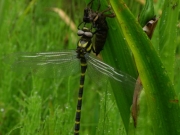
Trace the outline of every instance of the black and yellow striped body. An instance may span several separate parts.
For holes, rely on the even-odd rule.
[[[86,54],[91,52],[92,46],[92,44],[91,39],[93,35],[92,34],[89,29],[85,28],[82,28],[84,29],[78,31],[78,35],[81,36],[82,36],[79,41],[77,47],[76,51],[77,53],[77,58],[80,59],[81,69],[80,84],[79,88],[78,99],[76,113],[75,120],[74,135],[79,135],[80,125],[81,114],[82,100],[84,85],[86,69],[87,69],[87,61],[85,57]]]
[[[86,59],[84,58],[85,59],[81,59],[81,71],[80,84],[79,88],[78,99],[76,113],[75,124],[74,135],[79,135],[80,123],[81,114],[82,100],[84,85],[85,78],[85,74],[87,67]]]

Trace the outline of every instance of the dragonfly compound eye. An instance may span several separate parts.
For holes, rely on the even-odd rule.
[[[84,35],[88,37],[93,37],[93,36],[92,32],[84,32]]]
[[[77,35],[80,36],[84,35],[84,31],[82,30],[78,30]]]

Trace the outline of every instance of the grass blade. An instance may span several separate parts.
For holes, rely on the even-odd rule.
[[[178,134],[178,128],[180,124],[178,120],[179,109],[178,100],[176,95],[172,84],[162,63],[160,59],[147,36],[145,34],[142,29],[128,9],[127,5],[123,1],[111,0],[111,3],[115,13],[116,13],[117,20],[119,24],[118,29],[122,33],[130,49],[132,50],[135,60],[145,91],[147,98],[148,107],[151,115],[153,129],[155,134]],[[119,48],[120,44],[111,44],[111,46],[115,46],[115,48]],[[120,37],[117,33],[114,39]],[[107,50],[110,54],[112,50]],[[120,54],[117,51],[116,54]]]

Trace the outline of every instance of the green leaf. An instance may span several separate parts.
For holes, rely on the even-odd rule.
[[[119,52],[124,44],[122,41],[123,37],[126,43],[132,51],[139,72],[140,78],[141,78],[147,99],[148,108],[150,112],[149,111],[152,121],[152,127],[155,134],[161,134],[165,135],[174,134],[178,134],[178,130],[180,127],[180,121],[177,119],[180,113],[177,96],[175,93],[173,86],[163,65],[157,53],[151,43],[151,42],[143,31],[141,27],[138,23],[135,18],[129,10],[125,3],[121,0],[110,0],[111,4],[116,14],[118,25],[114,24],[113,28],[115,29],[113,33],[109,32],[108,44],[105,48],[103,53],[106,54],[106,57],[103,57],[105,61],[109,61],[111,65],[115,63],[119,66],[119,62],[122,57],[120,55],[122,51],[126,53],[126,49]],[[116,100],[122,96],[118,92],[118,91],[113,90]],[[128,125],[126,125],[127,121],[124,121],[125,127],[127,132]],[[113,21],[108,25],[113,25]],[[117,101],[118,107],[121,106]],[[121,112],[122,117],[124,112]],[[112,41],[115,40],[114,43],[109,41]],[[109,50],[107,48],[109,44]],[[127,58],[126,61],[130,61]],[[126,110],[129,107],[125,107]],[[111,63],[110,59],[112,60]]]
[[[173,82],[174,76],[174,68],[175,58],[175,54],[177,43],[177,29],[179,10],[180,6],[178,5],[180,4],[179,0],[166,0],[164,4],[163,12],[161,17],[159,31],[159,53],[162,61],[172,82]]]
[[[154,16],[154,11],[153,0],[146,0],[145,6],[143,8],[138,19],[139,19],[139,22],[142,27],[144,27],[148,21],[152,19]]]

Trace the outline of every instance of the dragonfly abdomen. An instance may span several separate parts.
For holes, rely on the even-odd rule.
[[[80,83],[79,90],[78,99],[76,113],[75,124],[74,135],[79,135],[80,125],[81,111],[82,104],[82,100],[84,85],[85,78],[85,74],[87,67],[87,63],[85,58],[81,58],[81,70]]]

